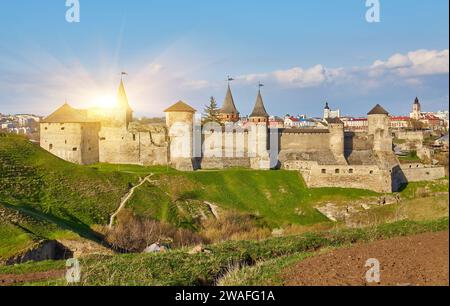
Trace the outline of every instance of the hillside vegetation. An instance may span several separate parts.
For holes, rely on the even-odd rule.
[[[294,225],[307,227],[324,224],[331,228],[332,223],[313,207],[320,202],[342,203],[381,195],[365,190],[330,188],[308,189],[299,172],[277,171],[257,171],[245,169],[233,169],[220,171],[179,172],[167,167],[145,167],[129,165],[115,165],[101,164],[90,166],[81,166],[65,162],[19,136],[0,134],[0,209],[9,212],[0,214],[0,259],[22,250],[36,240],[81,237],[102,243],[103,236],[96,233],[108,224],[110,217],[118,208],[122,198],[145,177],[152,174],[151,181],[145,183],[137,189],[124,208],[142,219],[155,220],[195,232],[207,231],[209,226],[217,227],[217,222],[204,222],[222,216],[231,217],[231,225],[226,222],[221,225],[227,229],[213,228],[207,236],[228,239],[224,232],[231,231],[235,238],[248,237],[236,235],[236,230],[229,228],[241,223],[247,227],[257,227],[264,230],[255,233],[251,239],[269,235],[273,229]],[[409,198],[414,198],[421,187],[417,184],[406,187],[404,194]],[[431,191],[443,189],[441,184]],[[448,179],[446,187],[448,193]],[[13,217],[17,213],[19,218]]]
[[[359,243],[388,239],[393,237],[406,236],[427,232],[436,232],[448,230],[448,217],[440,220],[429,222],[416,222],[404,221],[362,229],[351,229],[304,234],[299,236],[282,237],[259,241],[226,242],[210,246],[209,253],[203,253],[191,254],[185,249],[156,254],[134,254],[110,256],[98,256],[88,257],[81,260],[82,273],[80,285],[121,285],[142,286],[146,285],[167,286],[182,285],[187,286],[225,284],[229,283],[234,284],[237,278],[230,278],[230,274],[240,273],[239,267],[246,267],[280,258],[280,267],[293,261],[285,261],[286,256],[294,256],[293,260],[300,260],[309,256],[313,256],[319,250],[326,248],[337,248]],[[35,271],[62,268],[62,262],[46,263],[34,265],[22,265],[0,268],[0,274],[19,274]],[[60,279],[35,283],[35,285],[66,285],[65,281]],[[270,278],[272,271],[263,271]],[[260,279],[259,275],[251,274],[250,276]]]

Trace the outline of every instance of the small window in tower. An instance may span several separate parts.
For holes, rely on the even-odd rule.
[[[326,174],[327,170],[326,172],[326,169],[323,169],[321,170],[322,174]]]
[[[136,141],[136,136],[137,135],[133,134],[133,141]]]
[[[75,148],[74,146],[73,151],[77,151],[78,150],[76,146]]]
[[[375,172],[372,170],[368,173],[373,174]]]
[[[48,127],[45,127],[45,130],[48,130]]]
[[[67,140],[65,140],[65,144],[67,144]]]
[[[352,174],[354,173],[354,170],[353,169],[349,169],[349,173]]]
[[[336,169],[335,172],[335,174],[339,174],[340,173],[340,169]]]
[[[53,144],[49,144],[49,150],[52,150],[53,148]]]
[[[65,127],[61,127],[61,130],[65,130]]]

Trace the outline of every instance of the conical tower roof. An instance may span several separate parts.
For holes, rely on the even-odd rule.
[[[232,115],[239,114],[239,113],[235,105],[233,97],[231,90],[230,85],[228,85],[227,93],[222,107],[219,112],[222,114],[234,114]]]
[[[131,107],[129,105],[128,100],[125,89],[124,84],[122,79],[121,79],[118,91],[117,98],[117,103],[119,107],[126,108],[130,110],[131,110]]]
[[[367,114],[370,115],[389,115],[389,112],[384,109],[380,104],[378,104]]]
[[[184,102],[182,101],[178,101],[178,102],[165,110],[164,112],[168,113],[169,112],[182,112],[195,113],[196,111],[196,110]]]
[[[414,103],[414,104],[419,105],[420,105],[420,103],[418,97],[416,97]]]
[[[266,110],[264,105],[261,93],[261,92],[259,89],[255,105],[252,114],[251,113],[250,117],[269,117],[269,115]]]

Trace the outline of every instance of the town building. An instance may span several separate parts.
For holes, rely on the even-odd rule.
[[[327,101],[324,108],[324,112],[323,119],[334,118],[340,118],[341,116],[340,111],[339,109],[335,110],[331,110]]]

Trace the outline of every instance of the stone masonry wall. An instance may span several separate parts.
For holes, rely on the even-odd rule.
[[[301,171],[308,186],[312,188],[327,187],[353,188],[370,190],[382,193],[388,193],[392,192],[392,184],[390,171],[385,170],[381,170],[376,166],[325,166],[319,165],[307,170]]]
[[[166,139],[166,133],[164,129],[153,131],[135,131],[118,128],[102,128],[100,135],[100,162],[116,164],[130,164],[153,165],[166,165],[168,162],[168,145]]]
[[[445,177],[445,167],[436,167],[426,166],[422,164],[402,164],[401,169],[405,177],[408,182],[413,182],[426,181],[440,179]]]
[[[284,133],[282,132],[280,138],[280,150],[288,150],[311,151],[330,150],[330,133]]]
[[[99,158],[98,143],[98,136],[99,124],[95,123],[42,123],[40,126],[40,144],[42,148],[59,157],[60,158],[73,163],[82,164],[86,164],[98,162]]]

